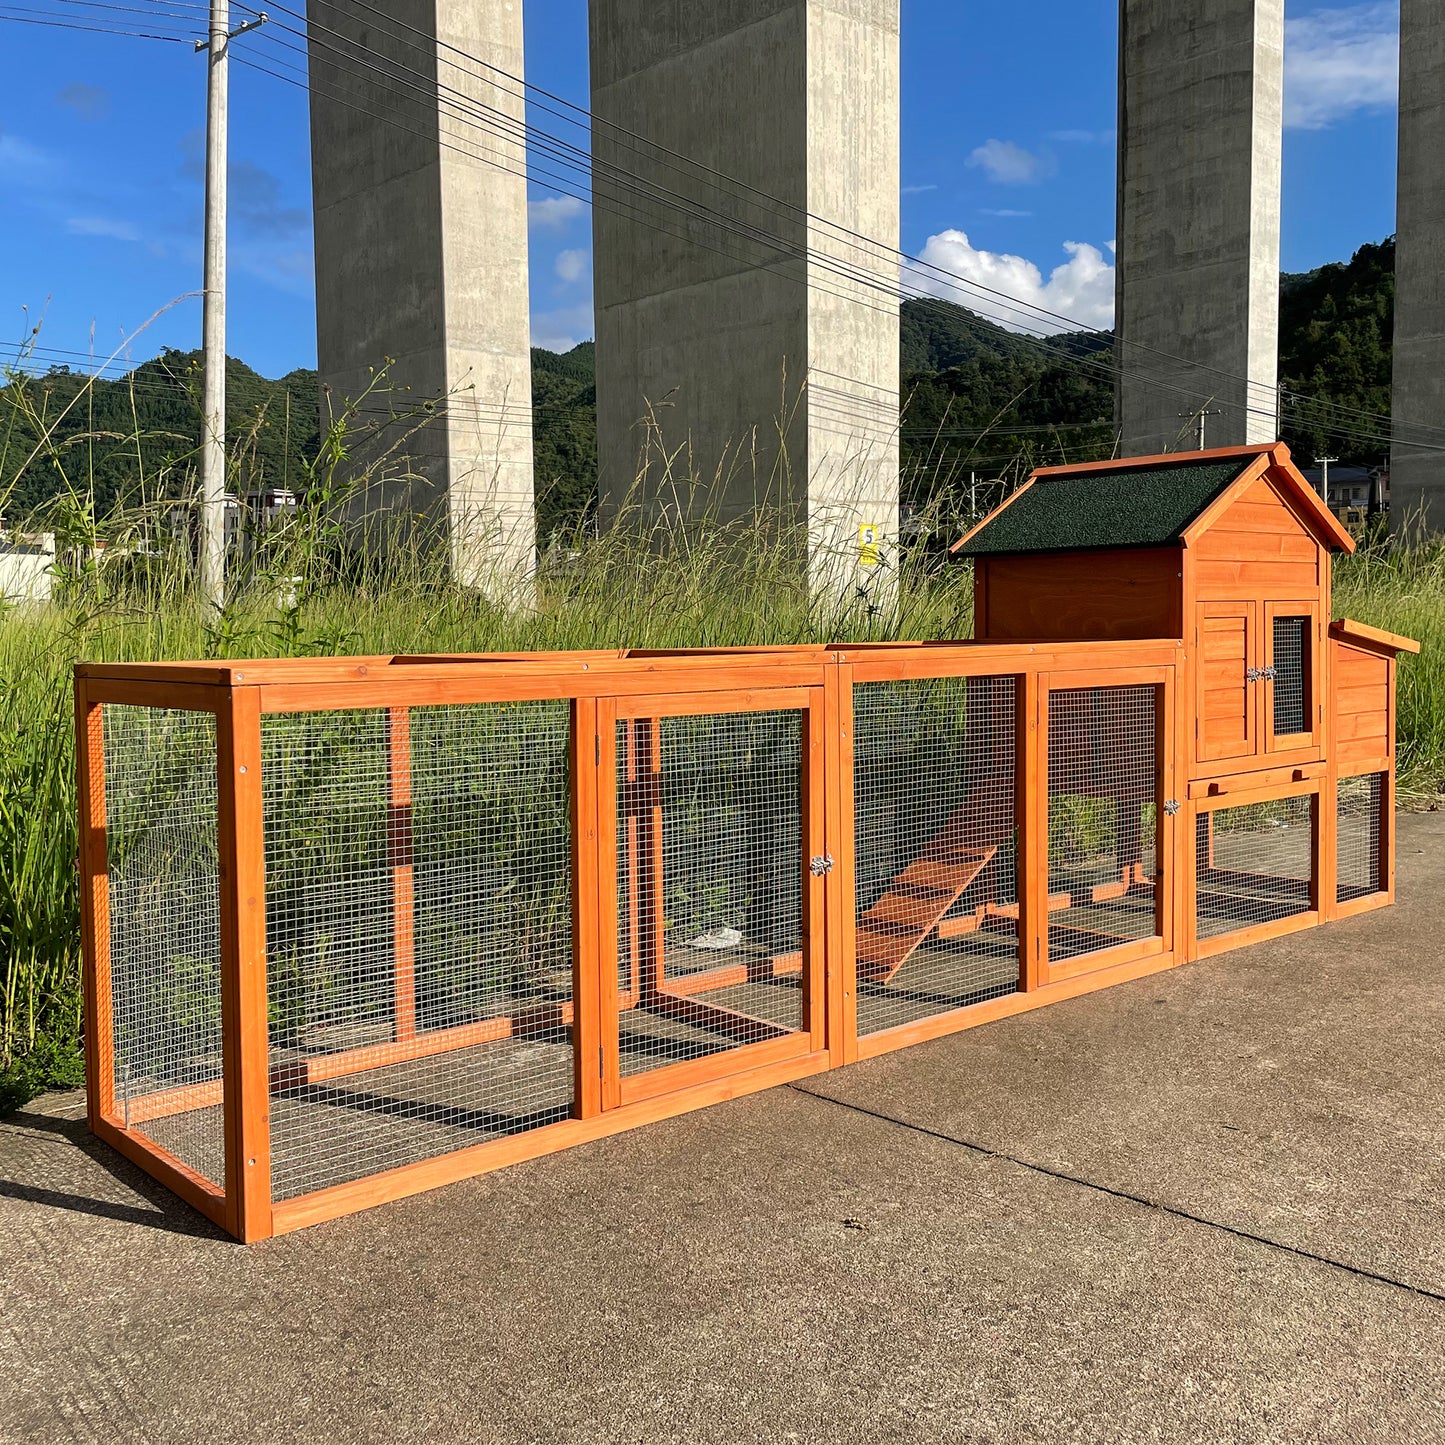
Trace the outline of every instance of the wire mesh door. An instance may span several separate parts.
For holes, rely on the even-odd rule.
[[[790,689],[748,694],[746,707],[718,695],[629,698],[612,724],[611,773],[600,786],[615,807],[615,849],[604,861],[603,896],[615,901],[615,928],[604,929],[603,1000],[603,1105],[634,1102],[727,1074],[804,1055],[823,1045],[822,934],[823,881],[831,865],[823,850],[821,689]]]
[[[1047,746],[1046,829],[1048,862],[1046,964],[1050,982],[1164,948],[1170,932],[1167,827],[1160,826],[1179,806],[1164,794],[1171,731],[1168,686],[1150,681],[1107,683],[1101,673],[1099,685],[1060,686],[1052,679],[1043,701]]]

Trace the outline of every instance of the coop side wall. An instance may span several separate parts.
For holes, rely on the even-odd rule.
[[[1346,916],[1395,901],[1395,723],[1397,663],[1394,657],[1331,638],[1329,648],[1331,686],[1329,693],[1329,772],[1336,811],[1339,876],[1336,883],[1335,916]],[[1378,887],[1371,892],[1346,874],[1350,845],[1348,812],[1355,806],[1363,806],[1373,815],[1365,840],[1364,876],[1372,875]],[[1351,882],[1361,886],[1354,897]]]

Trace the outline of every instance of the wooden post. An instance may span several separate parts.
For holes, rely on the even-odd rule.
[[[232,687],[217,717],[223,1057],[226,1152],[225,1189],[228,1228],[245,1243],[273,1234],[271,1201],[265,887],[260,695],[257,687]]]
[[[406,706],[388,709],[389,796],[388,851],[392,880],[393,922],[394,1041],[401,1042],[416,1036],[415,924],[414,895],[414,845],[412,812],[410,710]]]
[[[803,1005],[802,1029],[810,1035],[810,1049],[817,1051],[827,1046],[828,990],[831,970],[827,969],[827,946],[830,933],[828,914],[836,889],[836,864],[833,875],[815,875],[811,869],[811,858],[829,853],[829,798],[832,781],[829,774],[831,757],[826,698],[826,675],[833,670],[825,666],[825,687],[810,690],[811,701],[798,722],[801,730],[800,847],[795,862],[794,884],[802,900]]]
[[[1029,992],[1039,988],[1046,978],[1048,923],[1048,864],[1047,841],[1048,798],[1047,775],[1048,724],[1047,720],[1048,692],[1038,672],[1030,671],[1021,676],[1018,701],[1017,789],[1019,940],[1020,958],[1020,990]]]
[[[592,1118],[601,1112],[603,1075],[600,952],[601,912],[599,855],[598,778],[602,767],[597,699],[576,699],[572,702],[570,761],[573,982],[573,1007],[574,1117]]]
[[[824,708],[827,743],[827,814],[825,851],[835,859],[828,890],[826,994],[828,1003],[828,1023],[825,1036],[831,1065],[851,1063],[858,1058],[855,853],[856,841],[856,804],[854,780],[855,730],[853,666],[842,657],[825,667]]]
[[[1387,765],[1382,776],[1381,793],[1380,847],[1382,884],[1390,903],[1394,903],[1396,894],[1396,716],[1398,660],[1393,656],[1388,659],[1387,682]]]
[[[620,1101],[620,1073],[618,1027],[619,1004],[619,958],[623,921],[619,916],[618,898],[619,792],[631,787],[626,776],[619,780],[616,763],[617,709],[615,698],[603,697],[596,700],[596,792],[599,941],[598,956],[599,1041],[602,1069],[600,1108],[604,1111],[616,1108]],[[636,985],[636,953],[630,955],[633,989]],[[626,753],[631,760],[631,721],[624,724],[629,740]],[[627,832],[630,849],[634,833],[629,821]],[[628,1007],[635,1002],[635,996],[627,997]],[[631,907],[626,925],[631,928]],[[632,774],[630,760],[626,772]],[[629,875],[629,894],[633,882]]]
[[[90,701],[85,678],[75,677],[77,790],[79,805],[79,866],[83,959],[84,1035],[88,1119],[91,1129],[114,1113],[113,1020],[111,981],[109,890],[102,706]]]

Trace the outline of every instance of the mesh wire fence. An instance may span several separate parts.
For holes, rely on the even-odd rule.
[[[1195,845],[1196,897],[1195,911],[1198,938],[1208,938],[1305,913],[1312,908],[1314,796],[1303,796],[1205,811],[1197,816]]]
[[[107,864],[109,881],[112,1032],[116,1108],[126,1126],[137,1128],[213,1184],[224,1185],[224,1122],[221,1098],[222,1054],[216,728],[213,714],[110,704],[103,708]]]
[[[573,1100],[568,702],[542,702],[271,715],[263,719],[263,784],[267,885],[268,985],[271,1026],[273,1195],[283,1199],[562,1119]]]
[[[1385,890],[1382,849],[1384,774],[1373,773],[1339,780],[1337,796],[1337,901],[1346,902]]]
[[[1306,668],[1309,628],[1311,619],[1305,616],[1276,616],[1273,620],[1273,730],[1276,737],[1304,733],[1310,730],[1306,689]]]
[[[1048,703],[1048,828],[1049,958],[1055,962],[1083,956],[1159,934],[1156,898],[1157,865],[1158,763],[1156,755],[1157,688],[1147,685],[1051,690]]]
[[[1019,984],[1016,785],[1016,679],[1008,676],[930,679],[860,684],[854,688],[854,784],[858,1034],[870,1034],[1017,991]]]
[[[618,1029],[620,1070],[624,1077],[782,1037],[805,1028],[807,1013],[803,972],[802,712],[787,710],[623,720],[617,726]]]

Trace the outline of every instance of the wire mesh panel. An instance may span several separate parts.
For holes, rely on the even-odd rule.
[[[284,1199],[558,1120],[569,1115],[573,1099],[569,740],[569,703],[546,701],[272,716],[263,719],[263,784],[266,842],[269,1009],[271,1020],[273,1196]]]
[[[761,712],[621,720],[617,726],[618,1032],[620,1073],[627,1076],[796,1034],[806,1026],[803,939],[802,753],[804,713],[796,708]]]
[[[1048,957],[1057,963],[1160,934],[1156,899],[1157,864],[1158,766],[1156,743],[1160,690],[1150,684],[1054,690],[1048,694]]]
[[[223,1109],[216,728],[214,714],[112,704],[103,707],[106,837],[110,908],[110,951],[115,1103],[122,1123],[145,1134],[203,1177],[223,1188],[225,1174]]]
[[[1300,796],[1213,810],[1199,814],[1196,821],[1195,856],[1197,937],[1204,939],[1310,912],[1312,905],[1314,796]]]
[[[1273,733],[1278,737],[1310,732],[1306,679],[1308,639],[1312,621],[1309,616],[1278,616],[1273,617]]]
[[[863,1036],[1014,992],[1019,988],[1016,678],[1006,676],[915,680],[859,684],[854,689],[854,783],[858,1033]]]
[[[1384,876],[1382,838],[1384,825],[1383,808],[1385,775],[1379,773],[1339,779],[1337,794],[1337,902],[1345,902],[1385,891],[1387,884]]]

